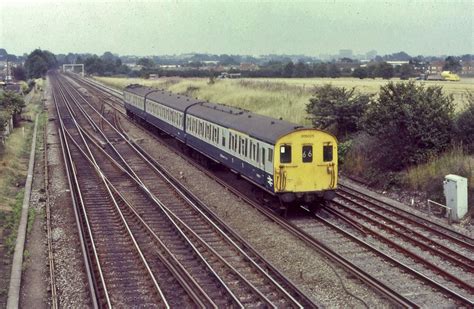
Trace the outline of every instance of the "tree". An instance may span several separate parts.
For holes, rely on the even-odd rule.
[[[43,51],[39,49],[36,49],[28,55],[24,65],[27,73],[27,78],[38,78],[42,77],[46,74],[47,70],[57,67],[57,61],[55,55],[48,51]]]
[[[101,59],[105,61],[109,61],[111,62],[115,61],[116,57],[117,56],[115,56],[110,52],[108,51],[104,53],[101,57]]]
[[[375,64],[371,64],[366,67],[367,77],[374,78],[376,77],[376,73],[377,65]]]
[[[89,57],[84,60],[84,67],[85,71],[89,74],[94,74],[103,75],[106,69],[105,70],[105,65],[103,60],[96,55],[92,55],[94,56]]]
[[[234,57],[224,54],[219,56],[219,63],[222,65],[237,65],[240,63],[234,59]]]
[[[359,120],[363,115],[370,100],[369,95],[362,95],[355,92],[355,88],[349,89],[342,87],[336,87],[329,84],[323,86],[315,87],[313,95],[306,107],[306,111],[310,116],[314,127],[324,129],[328,129],[334,133],[340,138],[344,137],[359,130]]]
[[[409,64],[402,64],[399,69],[400,79],[405,80],[412,76],[413,72],[412,66]]]
[[[466,92],[467,100],[467,104],[464,108],[462,112],[458,114],[455,121],[456,129],[456,134],[458,141],[464,145],[468,148],[470,152],[474,152],[474,92]]]
[[[28,57],[27,61],[25,63],[25,67],[27,70],[27,74],[28,78],[37,78],[41,77],[45,75],[48,69],[48,66],[46,61],[41,57],[37,55],[32,56],[34,57]]]
[[[425,162],[431,157],[446,149],[450,142],[453,130],[452,116],[454,112],[453,97],[443,95],[442,87],[432,86],[425,88],[423,84],[418,85],[412,82],[389,83],[381,87],[377,99],[369,104],[368,108],[363,120],[363,125],[367,133],[376,138],[379,146],[376,150],[378,159],[376,163],[380,168],[394,171],[398,171],[412,164]]]
[[[26,71],[24,67],[20,65],[21,66],[17,66],[13,68],[12,69],[12,74],[15,80],[21,80],[26,81],[27,77],[26,76]]]
[[[307,68],[306,64],[301,61],[299,61],[296,65],[294,69],[294,74],[293,72],[294,77],[300,77],[298,78],[306,77],[307,75],[308,68]]]
[[[139,65],[143,66],[143,67],[148,69],[154,67],[154,63],[152,59],[148,58],[141,58],[137,61],[137,65]]]
[[[282,72],[282,76],[285,77],[292,77],[295,67],[292,61],[289,61],[284,67]]]
[[[328,77],[335,78],[340,76],[340,72],[336,65],[337,64],[331,63],[328,67]]]
[[[326,77],[328,72],[327,65],[326,63],[318,63],[313,65],[313,72],[314,76],[319,77]]]
[[[384,79],[389,79],[393,77],[394,75],[394,71],[393,66],[385,62],[383,62],[378,64],[375,71],[375,75]]]
[[[368,77],[368,74],[366,69],[362,67],[360,67],[353,70],[352,76],[361,79],[363,79]]]
[[[462,67],[460,63],[460,59],[457,57],[452,56],[448,56],[445,60],[445,65],[443,66],[443,70],[455,72],[459,72],[460,71]]]
[[[17,93],[9,91],[7,91],[0,94],[0,110],[6,111],[8,115],[11,115],[16,116],[20,114],[22,110],[25,106],[25,102],[24,101]],[[14,125],[16,125],[16,118],[18,117],[14,117]]]

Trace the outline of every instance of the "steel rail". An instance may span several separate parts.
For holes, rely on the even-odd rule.
[[[107,191],[110,196],[111,200],[116,208],[120,217],[123,221],[129,236],[133,243],[150,277],[154,284],[154,286],[160,296],[161,299],[166,307],[169,308],[168,303],[161,290],[153,274],[150,269],[148,264],[135,239],[117,204],[117,202],[111,193],[110,189],[108,186],[102,173],[98,173],[99,177],[103,182]],[[96,246],[93,240],[92,231],[90,227],[87,213],[84,201],[82,200],[82,196],[80,196],[81,202],[83,206],[83,210],[86,220],[91,239],[91,242],[94,248],[94,254],[100,266],[100,260],[97,253]],[[79,129],[77,122],[73,118],[73,122],[78,130],[78,133],[91,157],[94,164],[93,165],[97,166],[97,164],[92,153],[85,140],[84,137]],[[101,267],[99,267],[99,271],[102,283],[103,288],[106,295],[106,301],[109,308],[113,307],[112,306],[108,294],[106,284]],[[58,115],[60,115],[60,120],[61,126],[67,134],[72,141],[73,138],[65,127],[58,107]],[[64,95],[64,103],[68,110],[71,108],[68,105],[66,97]],[[76,169],[74,164],[72,164],[73,169],[74,173],[76,179],[78,179]],[[58,89],[62,92],[61,88]],[[72,159],[72,156],[69,157]],[[79,182],[76,183],[79,185]]]
[[[109,177],[104,177],[116,195],[118,195],[136,217],[153,237],[168,254],[170,259],[176,263],[177,267],[187,274],[186,280],[183,277],[183,281],[186,285],[188,280],[194,284],[196,284],[196,289],[202,291],[204,297],[215,307],[217,306],[212,299],[210,299],[206,292],[200,287],[194,279],[189,273],[177,259],[176,257],[162,241],[156,233],[137,211],[131,202],[126,199],[123,195],[116,187],[110,179]],[[128,175],[128,176],[132,181],[136,181],[120,164],[102,149],[84,129],[80,128],[83,130],[83,134],[90,140],[93,145],[107,157],[111,164],[112,164],[123,173]],[[77,146],[79,151],[90,163],[91,160],[84,151],[78,144]],[[98,172],[103,173],[100,167],[94,167]],[[77,144],[74,140],[72,142]],[[141,184],[135,183],[139,186]],[[147,192],[143,189],[142,189],[145,193]],[[166,262],[168,263],[167,259],[165,258]]]
[[[45,124],[43,128],[43,144],[44,176],[44,182],[46,217],[46,228],[47,240],[48,256],[49,274],[50,280],[51,302],[51,309],[58,309],[58,298],[56,281],[55,270],[55,264],[53,246],[51,222],[51,215],[50,202],[49,187],[48,154],[47,131],[47,125]]]
[[[374,197],[365,194],[347,186],[339,184],[339,187],[341,192],[362,200],[375,207],[380,208],[393,215],[404,219],[415,225],[428,230],[442,237],[447,238],[469,249],[474,250],[474,239],[469,236],[448,228],[438,223],[437,223],[398,207],[394,206]],[[387,207],[376,204],[379,203]],[[422,223],[418,221],[417,220],[423,221]],[[463,239],[469,240],[467,242]],[[437,228],[433,228],[434,225]],[[336,191],[340,195],[340,193]]]
[[[411,267],[401,262],[376,248],[363,240],[339,227],[330,222],[326,219],[318,215],[317,218],[342,234],[343,234],[354,240],[365,247],[371,249],[373,252],[386,259],[398,266],[422,279],[437,289],[454,298],[473,307],[474,302],[466,297],[434,280]],[[442,269],[431,263],[423,259],[422,262],[436,269],[441,273],[443,277],[447,277],[456,282],[468,291],[472,291],[470,285],[463,281],[448,273],[444,273]],[[406,249],[400,246],[396,243],[385,237],[378,234],[372,234],[381,239],[392,247],[396,248],[396,250],[410,257],[410,255],[405,253]],[[345,217],[350,220],[351,219],[339,212],[338,214]],[[333,211],[337,211],[333,209]]]
[[[428,237],[401,224],[390,218],[384,216],[369,208],[350,199],[341,198],[345,200],[369,213],[369,215],[343,204],[333,199],[333,203],[329,203],[330,207],[337,207],[355,215],[361,217],[382,229],[386,230],[392,234],[400,236],[414,245],[429,251],[438,256],[450,261],[452,263],[456,264],[460,267],[467,269],[470,272],[474,272],[474,262],[472,259],[461,254],[440,243],[433,240]],[[383,220],[383,223],[369,216],[372,215],[379,219]],[[397,227],[400,231],[390,225]]]
[[[58,129],[58,134],[61,147],[63,159],[65,166],[66,176],[70,190],[71,200],[74,212],[75,220],[81,247],[82,254],[84,262],[91,300],[94,309],[98,308],[97,296],[98,286],[97,278],[92,270],[92,258],[87,249],[86,241],[87,233],[83,228],[84,224],[82,216],[81,216],[78,204],[81,203],[80,197],[81,193],[77,191],[79,189],[77,185],[78,183],[71,164],[72,160],[70,154],[69,147],[65,142],[65,134],[61,125]],[[58,117],[60,115],[58,110],[53,85],[52,87],[52,95]],[[62,123],[62,118],[58,120]],[[94,258],[98,257],[95,254]]]

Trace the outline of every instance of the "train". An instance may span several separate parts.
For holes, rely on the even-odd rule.
[[[335,196],[338,181],[337,138],[331,134],[318,129],[304,127],[290,122],[261,115],[236,107],[206,101],[161,89],[151,88],[136,84],[126,86],[123,92],[123,100],[127,115],[154,127],[176,139],[181,143],[211,160],[220,164],[264,191],[279,199],[284,208],[297,204],[311,205],[331,199]]]

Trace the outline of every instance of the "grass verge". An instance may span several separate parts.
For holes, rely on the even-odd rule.
[[[458,175],[468,179],[468,186],[469,205],[474,205],[474,155],[467,155],[462,148],[457,147],[424,164],[413,167],[407,170],[403,178],[405,183],[410,187],[414,189],[426,192],[431,199],[437,200],[444,204],[443,187],[443,182],[445,175],[452,174]]]
[[[16,232],[21,214],[21,210],[24,196],[24,189],[27,173],[34,123],[29,121],[22,121],[19,127],[15,128],[0,151],[0,227],[2,228],[6,247],[9,255],[13,252],[16,238]],[[42,112],[41,103],[41,92],[32,93],[32,98],[23,111],[25,116],[30,119],[34,119],[35,115]],[[44,122],[48,119],[43,116]],[[30,216],[34,219],[34,215]]]

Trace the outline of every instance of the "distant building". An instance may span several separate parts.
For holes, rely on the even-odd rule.
[[[386,62],[394,67],[403,65],[404,64],[409,64],[409,61],[386,61]]]
[[[445,62],[443,61],[434,61],[430,63],[428,67],[428,72],[431,74],[438,74],[442,72],[443,71],[443,67],[445,64]]]
[[[216,65],[220,62],[218,61],[202,61],[200,62],[208,66],[211,65]]]
[[[179,68],[182,66],[180,65],[177,64],[173,65],[160,65],[159,67],[163,69],[174,69]]]
[[[259,69],[259,66],[253,63],[241,63],[240,66],[240,70],[245,71],[255,71]]]
[[[463,61],[462,64],[461,73],[459,74],[466,76],[474,76],[474,62],[468,61]]]

